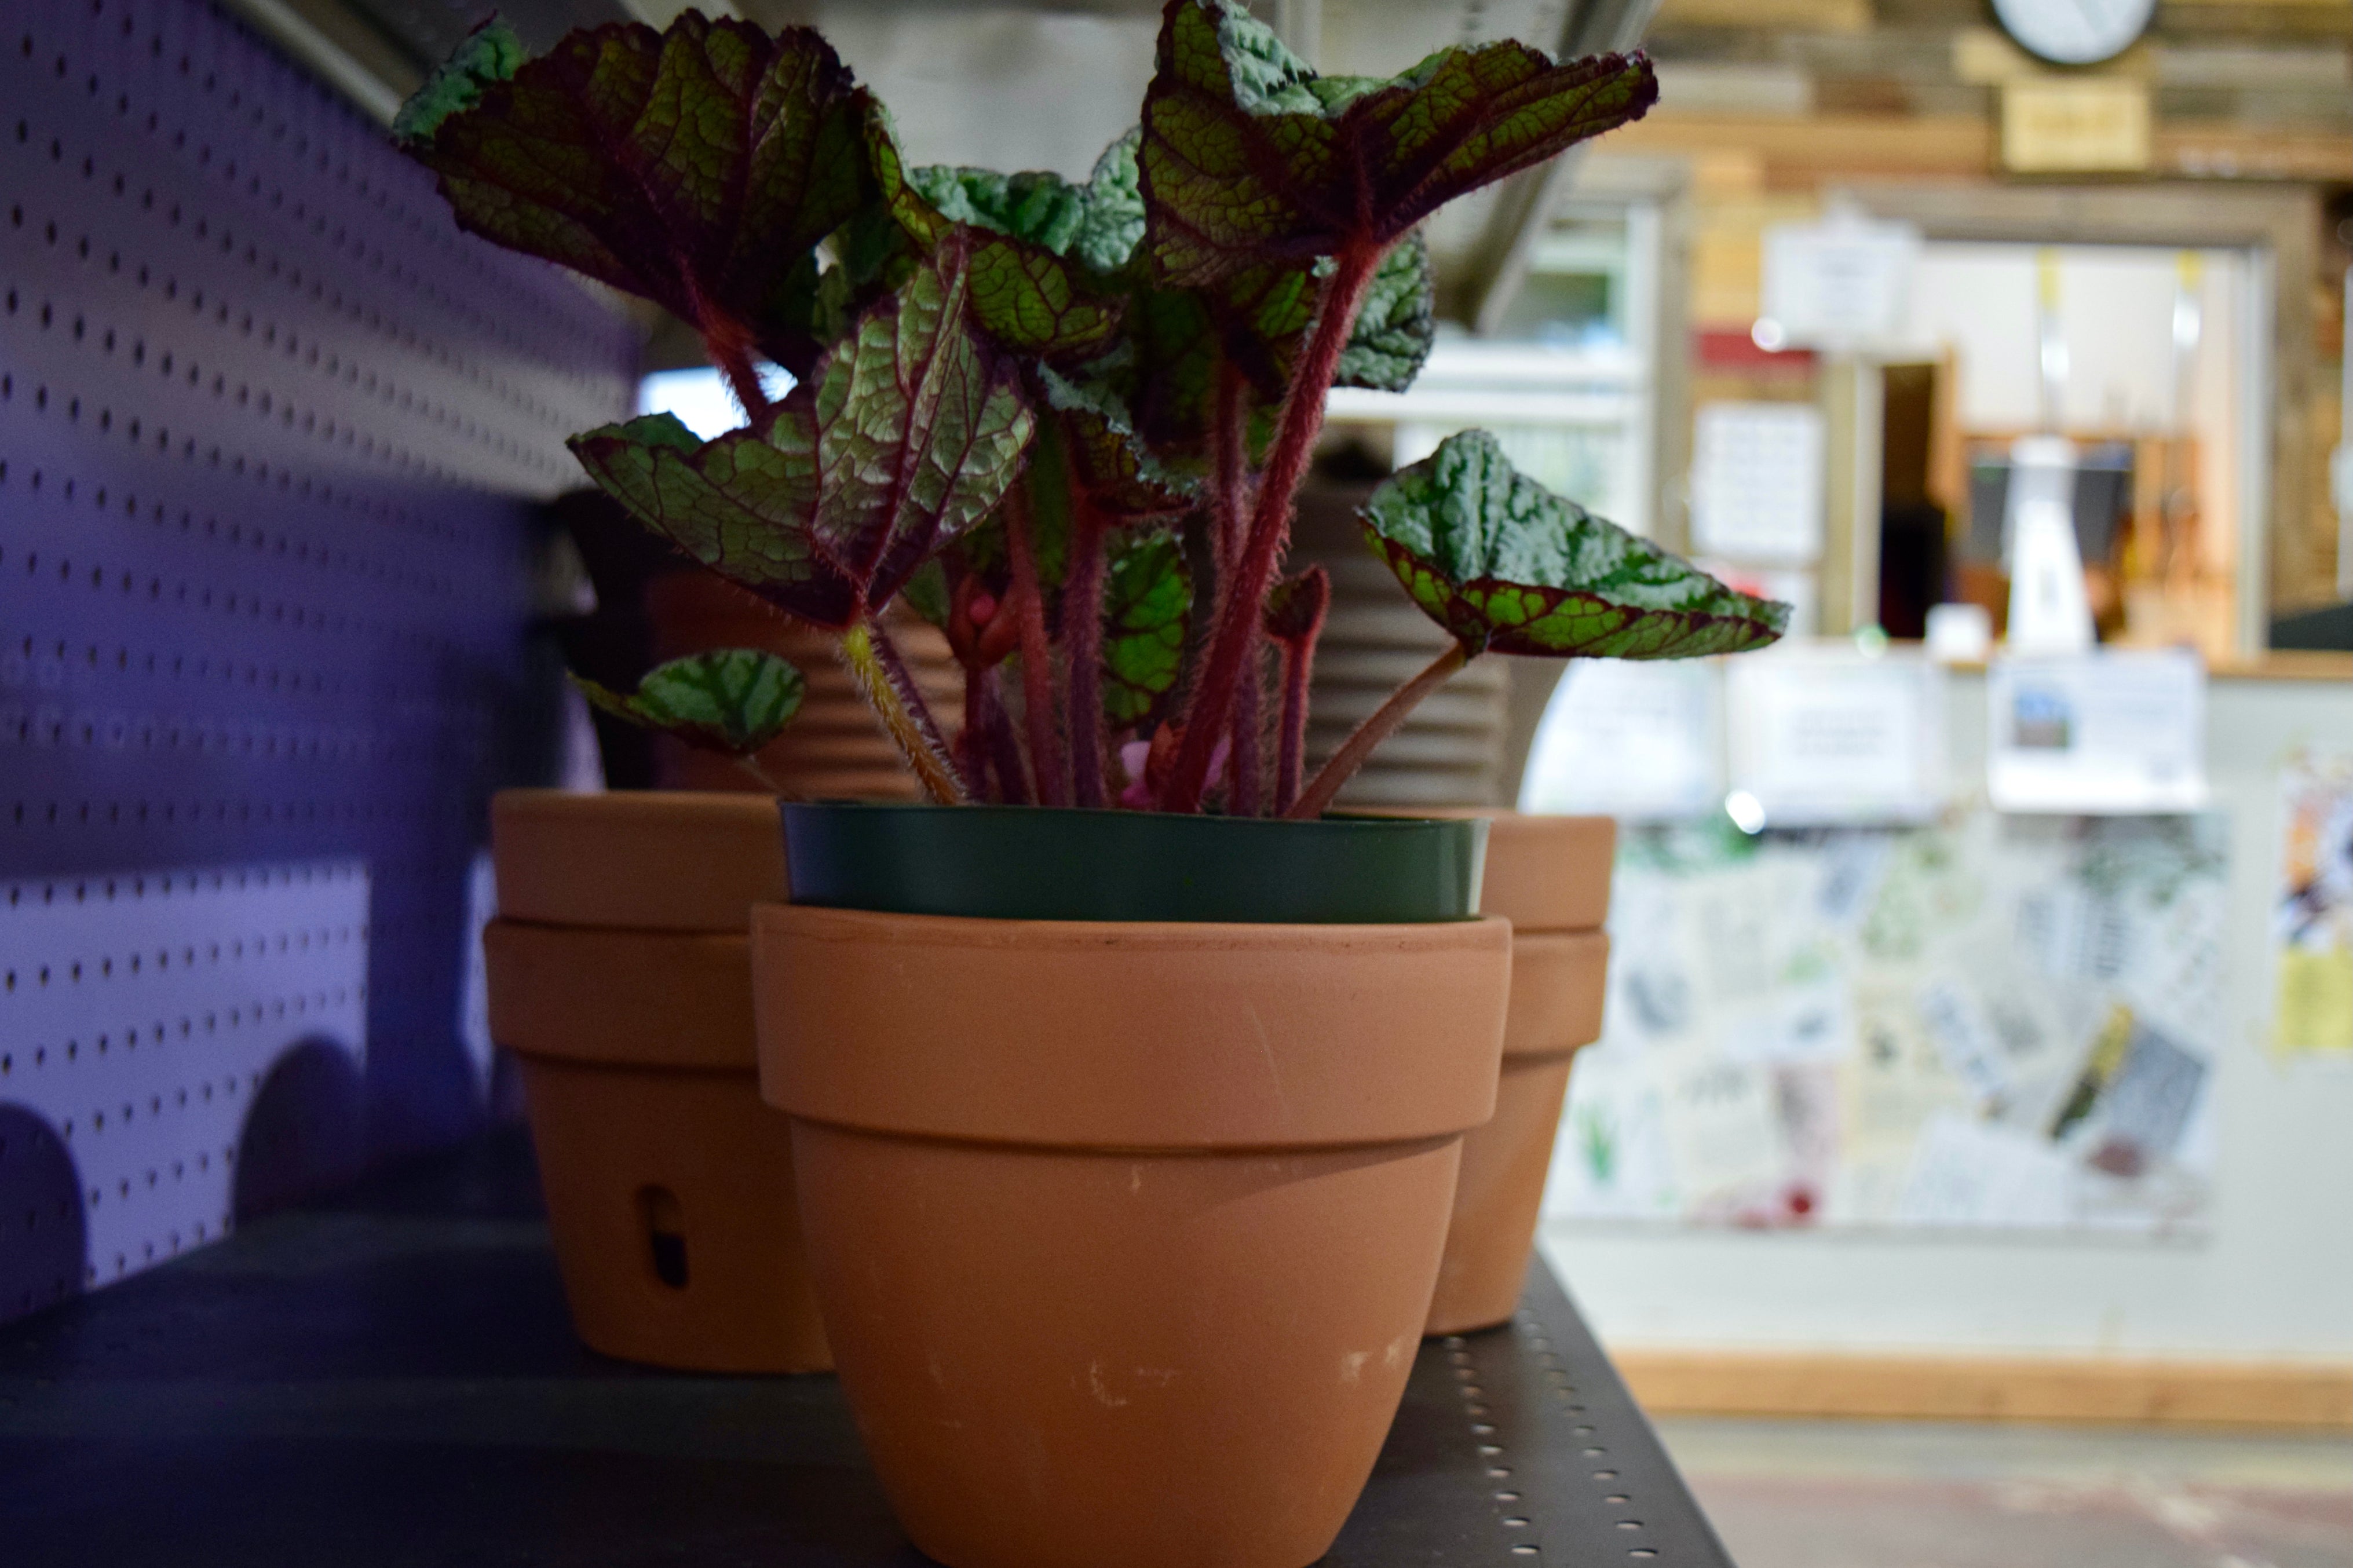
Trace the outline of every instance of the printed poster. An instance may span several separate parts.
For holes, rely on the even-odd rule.
[[[2280,883],[2274,915],[2274,1048],[2280,1055],[2325,1054],[2353,1058],[2353,753],[2329,757],[2302,756],[2283,771]]]
[[[2223,1036],[2224,842],[2221,817],[2019,817],[1975,809],[1930,826],[1739,833],[1724,821],[1623,828],[1612,910],[1613,959],[1604,1036],[1576,1065],[1546,1205],[1556,1215],[1734,1226],[2108,1231],[2149,1236],[2199,1234],[2211,1205],[2213,1068]]]

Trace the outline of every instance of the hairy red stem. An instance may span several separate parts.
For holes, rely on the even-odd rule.
[[[1295,370],[1268,463],[1260,482],[1243,556],[1220,592],[1218,624],[1162,804],[1171,811],[1198,811],[1217,742],[1228,724],[1247,658],[1256,644],[1262,605],[1287,542],[1292,509],[1323,423],[1324,401],[1352,331],[1355,316],[1381,258],[1382,247],[1357,243],[1341,251],[1323,290],[1314,330]]]
[[[1082,500],[1074,510],[1069,574],[1064,590],[1064,627],[1067,665],[1068,724],[1072,750],[1072,800],[1081,807],[1102,807],[1105,803],[1101,668],[1107,529],[1092,505]]]
[[[1275,789],[1274,812],[1284,816],[1299,796],[1303,775],[1304,745],[1312,668],[1320,626],[1303,637],[1281,643],[1283,689]]]
[[[1007,805],[1030,805],[1032,796],[1018,743],[1002,698],[997,668],[992,667],[968,674],[968,683],[979,690],[982,708],[983,745],[996,773],[1000,799]]]
[[[1247,458],[1247,384],[1239,367],[1221,356],[1216,372],[1216,398],[1211,420],[1213,552],[1222,589],[1242,551]]]
[[[1453,642],[1427,667],[1389,697],[1381,707],[1365,720],[1319,771],[1314,781],[1282,815],[1293,819],[1313,819],[1330,807],[1338,792],[1380,742],[1388,739],[1420,701],[1463,667],[1470,657],[1462,645]]]
[[[1018,615],[1026,725],[1038,798],[1045,805],[1062,805],[1068,803],[1067,779],[1054,725],[1051,656],[1044,621],[1044,598],[1038,576],[1031,534],[1031,516],[1026,481],[1012,488],[1006,500],[1007,532],[1012,576],[1011,609]]]
[[[1229,756],[1228,813],[1238,817],[1261,815],[1262,765],[1263,634],[1251,637],[1233,704]]]
[[[706,354],[726,380],[752,426],[764,427],[774,410],[759,380],[754,356],[754,339],[751,330],[724,312],[708,306],[695,290],[692,300],[696,312],[696,324],[702,338]],[[681,269],[690,290],[694,290],[692,268]]]
[[[955,746],[959,765],[976,799],[995,799],[988,788],[989,759],[987,751],[987,688],[984,682],[985,671],[966,665],[964,669],[964,723]]]

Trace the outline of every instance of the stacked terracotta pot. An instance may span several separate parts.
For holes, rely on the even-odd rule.
[[[1482,909],[1513,922],[1513,967],[1495,1115],[1465,1137],[1448,1240],[1426,1331],[1432,1334],[1465,1332],[1503,1323],[1512,1316],[1522,1290],[1575,1053],[1600,1035],[1609,946],[1606,931],[1616,825],[1609,818],[1479,813],[1491,820]]]
[[[747,795],[649,793],[586,794],[505,791],[493,801],[493,845],[501,915],[486,931],[492,1038],[519,1057],[551,1228],[576,1331],[591,1348],[617,1357],[681,1368],[740,1373],[824,1370],[831,1361],[804,1261],[787,1121],[759,1098],[747,931],[752,904],[786,896],[782,837],[774,801]]]
[[[787,618],[710,571],[691,570],[665,573],[647,585],[646,599],[655,663],[721,647],[758,647],[789,659],[807,683],[803,707],[792,724],[755,759],[765,775],[803,799],[914,800],[922,795],[915,777],[837,656],[832,636]],[[962,682],[944,634],[908,613],[893,613],[888,622],[892,637],[938,720],[953,737],[960,716]],[[658,780],[666,789],[766,792],[729,759],[657,735],[655,752]]]

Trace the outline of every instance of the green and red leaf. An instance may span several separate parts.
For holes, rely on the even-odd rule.
[[[1119,143],[1104,154],[1096,179],[1084,187],[1069,186],[1051,174],[998,175],[987,171],[934,167],[907,169],[887,116],[878,106],[866,122],[865,142],[877,193],[875,205],[850,226],[848,250],[852,278],[870,275],[884,285],[893,282],[892,267],[935,246],[961,226],[972,235],[970,309],[981,328],[1008,352],[1060,360],[1082,358],[1104,349],[1118,332],[1124,300],[1088,263],[1065,254],[1082,244],[1096,254],[1116,246],[1123,231],[1141,228],[1125,209],[1140,205],[1140,197],[1121,190],[1122,168],[1133,171],[1133,153],[1122,159]],[[897,233],[881,226],[877,215],[888,215]]]
[[[1426,243],[1417,229],[1384,255],[1353,324],[1350,340],[1340,357],[1334,385],[1399,393],[1411,385],[1428,357],[1436,337],[1434,277]]]
[[[1563,63],[1517,41],[1442,49],[1393,80],[1317,77],[1235,0],[1171,0],[1164,15],[1155,76],[1145,99],[1140,161],[1151,260],[1163,280],[1196,287],[1249,267],[1388,247],[1445,202],[1551,157],[1569,146],[1639,117],[1656,100],[1656,80],[1645,58],[1607,55]]]
[[[646,674],[634,692],[622,694],[575,674],[570,679],[593,705],[628,721],[672,735],[691,745],[738,758],[754,755],[776,739],[798,712],[805,692],[804,676],[791,662],[764,650],[725,647],[667,662]]]
[[[1176,685],[1179,677],[1193,586],[1180,541],[1174,533],[1155,531],[1129,539],[1112,557],[1106,575],[1102,655],[1104,718],[1113,731],[1127,731],[1150,721]]]
[[[1160,517],[1188,510],[1198,502],[1199,482],[1162,465],[1137,434],[1132,414],[1111,388],[1098,382],[1077,382],[1041,365],[1037,381],[1043,393],[1042,411],[1052,422],[1067,481],[1102,518],[1113,521]]]
[[[509,33],[479,32],[404,110],[397,126],[411,154],[440,174],[440,188],[463,226],[510,248],[541,257],[663,305],[722,345],[754,345],[797,374],[814,362],[815,247],[865,204],[870,187],[863,137],[871,100],[814,30],[789,26],[772,38],[757,26],[686,11],[662,33],[636,23],[575,31],[545,57],[524,60]]]
[[[1681,559],[1554,494],[1514,469],[1492,434],[1477,429],[1450,437],[1428,458],[1401,469],[1377,489],[1361,515],[1370,542],[1418,605],[1474,655],[1486,651],[1555,658],[1679,658],[1743,651],[1777,641],[1788,626],[1788,605],[1740,594]]]
[[[669,415],[646,417],[575,437],[570,446],[594,479],[649,526],[695,559],[807,622],[843,630],[883,606],[940,544],[955,539],[987,517],[1016,478],[1035,426],[1008,364],[966,322],[969,279],[962,236],[953,234],[901,289],[871,311],[786,401],[765,430],[744,429],[702,443]]]

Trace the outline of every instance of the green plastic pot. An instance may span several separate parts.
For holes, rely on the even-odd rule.
[[[787,802],[782,805],[792,899],[795,903],[885,912],[1012,920],[1318,924],[1424,923],[1476,917],[1487,829],[1484,819],[1400,819],[1335,816],[1301,821],[1071,808]]]

